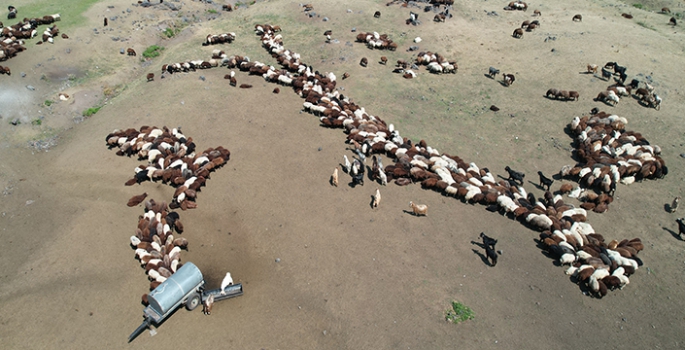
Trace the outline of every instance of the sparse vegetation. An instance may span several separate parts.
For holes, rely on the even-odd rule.
[[[218,12],[217,10],[213,9],[208,9],[207,12],[211,14],[217,14]]]
[[[638,9],[643,9],[643,5],[639,3],[635,3],[634,5],[633,3],[633,7],[637,8]]]
[[[92,107],[87,109],[83,111],[82,115],[85,117],[89,117],[97,113],[102,107],[103,106],[99,106],[95,107]]]
[[[49,107],[50,106],[55,102],[51,100],[45,100],[44,105]]]
[[[144,58],[151,59],[160,55],[162,50],[165,48],[157,45],[153,45],[151,46],[150,46],[144,51],[142,55]]]
[[[459,302],[452,301],[452,308],[447,310],[445,313],[445,317],[446,321],[453,323],[459,323],[464,321],[473,319],[476,316],[472,309]]]
[[[649,25],[644,22],[635,22],[639,25],[645,28],[652,30],[656,30],[655,28]]]
[[[42,120],[38,118],[39,119],[35,119],[31,121],[31,124],[34,126],[38,126],[42,125]]]

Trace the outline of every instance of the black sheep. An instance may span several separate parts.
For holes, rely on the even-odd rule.
[[[509,179],[520,184],[521,186],[523,183],[523,179],[525,176],[525,174],[521,172],[516,171],[512,169],[508,166],[506,166],[505,169],[508,172],[509,176],[508,180]]]
[[[541,171],[538,171],[540,182],[539,186],[546,189],[548,192],[549,190],[551,185],[552,185],[554,181],[555,180],[545,177]]]

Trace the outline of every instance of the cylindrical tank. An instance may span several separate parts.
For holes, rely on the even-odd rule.
[[[183,266],[151,292],[149,293],[148,298],[149,306],[161,315],[164,315],[178,305],[188,293],[193,291],[199,286],[203,284],[203,277],[201,272],[198,267],[191,262],[185,262]]]

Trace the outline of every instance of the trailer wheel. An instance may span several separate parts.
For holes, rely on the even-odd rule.
[[[198,293],[194,293],[190,295],[186,301],[185,305],[187,309],[187,310],[191,311],[198,307],[201,302],[201,298],[199,294]]]

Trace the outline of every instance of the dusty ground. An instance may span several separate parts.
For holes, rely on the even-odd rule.
[[[528,4],[542,11],[541,28],[517,41],[510,33],[533,12],[503,12],[506,2],[470,1],[454,7],[455,17],[439,25],[421,11],[421,26],[405,26],[409,10],[379,2],[313,3],[320,17],[306,18],[297,2],[267,1],[230,13],[212,14],[213,5],[187,0],[179,12],[133,6],[129,0],[99,1],[86,12],[83,24],[63,29],[71,38],[40,46],[27,42],[28,51],[2,64],[12,68],[13,76],[0,76],[0,178],[4,187],[1,207],[0,334],[4,348],[202,348],[231,346],[240,349],[428,348],[583,349],[674,349],[684,347],[683,241],[677,237],[676,214],[665,213],[664,205],[682,193],[683,161],[682,87],[685,44],[681,27],[670,28],[667,16],[653,12],[665,6],[682,13],[682,3],[649,1],[642,10],[614,1],[577,1],[572,4]],[[302,100],[285,89],[277,96],[263,79],[238,73],[239,82],[255,85],[250,91],[229,87],[222,68],[158,78],[162,63],[208,58],[213,47],[201,47],[205,34],[234,31],[239,39],[220,49],[274,64],[251,31],[255,23],[281,24],[285,44],[318,70],[352,74],[340,85],[348,96],[413,139],[424,139],[439,149],[503,174],[505,165],[524,171],[532,182],[538,169],[551,174],[570,162],[570,139],[562,130],[571,119],[597,106],[628,118],[629,126],[660,146],[671,173],[665,179],[618,187],[618,197],[607,213],[588,217],[595,229],[610,239],[641,237],[647,247],[640,255],[644,262],[627,287],[600,300],[587,296],[535,244],[536,233],[505,217],[414,186],[382,186],[383,201],[376,211],[368,206],[377,185],[330,187],[328,177],[347,151],[343,131],[321,128],[314,116],[300,112]],[[180,213],[191,248],[182,257],[200,266],[210,289],[217,286],[226,270],[245,286],[245,296],[216,304],[211,317],[181,309],[151,336],[146,332],[128,346],[127,337],[142,321],[140,298],[149,286],[127,242],[143,209],[124,205],[131,196],[145,192],[157,200],[170,200],[173,188],[155,183],[124,187],[139,160],[118,157],[105,147],[104,138],[111,130],[144,125],[181,127],[202,149],[222,145],[232,151],[231,161],[213,174],[199,196],[197,209]],[[613,108],[591,100],[610,83],[582,73],[587,63],[601,64],[612,60],[628,67],[629,78],[650,76],[664,102],[660,111],[644,108],[629,97]],[[434,76],[421,69],[418,79],[406,81],[374,61],[383,54],[393,61],[412,58],[406,50],[415,36],[422,36],[421,49],[439,52],[460,64],[457,75]],[[350,28],[387,33],[401,46],[397,52],[373,52],[354,41]],[[482,230],[497,238],[503,253],[495,269],[484,264],[472,243]],[[444,322],[444,312],[455,299],[474,309],[476,319],[457,325]],[[580,102],[557,102],[542,97],[549,87],[580,91]],[[483,75],[490,65],[515,74],[518,80],[509,89]],[[429,204],[429,217],[417,218],[406,213],[408,200]],[[161,57],[141,63],[140,54],[152,43],[166,47]],[[59,90],[71,94],[72,100],[45,106],[44,100],[56,101]],[[339,44],[325,44],[321,32],[331,28]],[[82,118],[83,109],[103,104],[103,108],[91,118]],[[171,40],[160,32],[171,25],[183,29]],[[123,47],[135,47],[138,58],[118,54]],[[357,65],[363,55],[372,63],[365,69]],[[584,14],[581,24],[570,21],[576,12]],[[154,82],[143,81],[149,71],[158,75]],[[103,29],[103,17],[119,16]],[[502,109],[497,114],[486,110],[493,103]],[[621,12],[634,14],[632,21],[620,17]],[[381,19],[371,17],[376,9],[383,11]],[[541,195],[531,182],[527,189]]]

